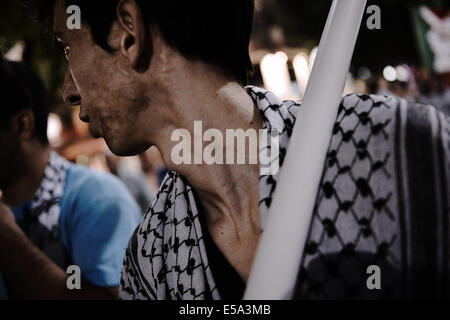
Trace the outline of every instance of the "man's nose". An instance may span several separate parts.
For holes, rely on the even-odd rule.
[[[68,69],[65,76],[62,94],[63,92],[63,99],[66,104],[73,106],[77,106],[81,104],[81,97],[79,93],[75,83],[72,78],[71,71]]]

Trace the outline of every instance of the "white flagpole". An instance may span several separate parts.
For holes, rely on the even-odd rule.
[[[249,300],[267,300],[290,299],[292,296],[310,226],[314,206],[333,127],[341,99],[366,3],[366,0],[334,0],[327,21],[320,43],[318,52],[301,108],[299,112],[271,206],[267,222],[255,256],[244,299]]]

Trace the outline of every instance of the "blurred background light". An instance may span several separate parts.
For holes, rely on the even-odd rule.
[[[369,68],[365,66],[359,68],[358,73],[358,77],[363,80],[369,80],[371,77],[371,72]]]
[[[18,41],[12,48],[8,50],[4,56],[6,59],[11,61],[18,62],[23,61],[23,57],[26,46],[24,41]]]
[[[397,80],[397,72],[395,68],[391,66],[386,66],[383,71],[383,76],[387,81],[391,82]]]
[[[60,119],[56,114],[50,113],[48,117],[47,132],[47,134],[50,145],[55,145],[59,143],[59,141],[62,131],[63,128],[62,123]]]
[[[287,99],[292,96],[291,88],[291,84],[287,62],[288,62],[288,56],[283,52],[280,51],[274,54],[270,54],[265,55],[261,61],[260,68],[265,87],[270,91],[274,92],[278,96],[283,99]]]
[[[294,70],[298,85],[299,85],[301,93],[301,96],[303,96],[306,89],[310,74],[310,70],[309,65],[308,56],[305,52],[300,52],[294,57],[293,64]]]
[[[396,67],[397,81],[408,82],[410,79],[410,71],[408,66],[406,65],[400,65]]]

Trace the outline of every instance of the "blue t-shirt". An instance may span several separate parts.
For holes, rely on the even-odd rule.
[[[67,170],[63,195],[61,199],[59,223],[59,228],[62,244],[70,256],[73,264],[79,266],[83,279],[93,285],[104,287],[118,286],[120,281],[120,274],[127,244],[141,217],[141,211],[134,199],[119,179],[112,175],[99,172],[78,165],[70,164]],[[25,206],[30,206],[30,202],[11,209],[19,222],[22,218]],[[0,280],[0,300],[4,288]]]

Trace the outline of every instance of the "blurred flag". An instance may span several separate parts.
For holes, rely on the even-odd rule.
[[[426,6],[412,8],[412,16],[419,48],[425,68],[433,70],[439,73],[445,73],[450,72],[450,11],[436,10]]]

